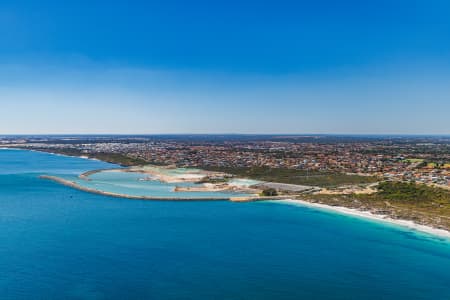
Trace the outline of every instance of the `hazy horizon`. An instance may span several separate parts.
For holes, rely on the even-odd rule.
[[[90,136],[94,137],[111,136],[137,137],[182,136],[263,136],[271,136],[304,137],[316,137],[314,136],[331,137],[446,137],[444,138],[450,137],[450,134],[412,134],[394,133],[390,134],[386,133],[369,133],[365,134],[347,133],[34,133],[4,134],[0,133],[0,137],[34,137],[32,136],[41,137],[65,137]]]

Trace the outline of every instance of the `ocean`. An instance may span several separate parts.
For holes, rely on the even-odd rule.
[[[146,201],[114,198],[82,192],[37,177],[42,174],[74,176],[88,170],[118,167],[104,162],[19,150],[0,150],[0,299],[264,299],[450,299],[450,244],[448,240],[396,226],[315,209],[272,202],[234,203],[223,201],[195,202]]]

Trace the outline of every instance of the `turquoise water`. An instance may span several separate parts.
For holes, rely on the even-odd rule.
[[[184,202],[143,201],[113,198],[86,193],[36,178],[41,174],[73,175],[87,170],[109,167],[106,163],[32,152],[0,150],[0,299],[450,299],[450,242],[399,228],[308,208],[272,203]]]
[[[228,192],[174,192],[174,188],[177,186],[191,186],[195,183],[163,183],[159,181],[143,181],[139,179],[145,179],[148,175],[140,173],[118,172],[106,171],[108,172],[100,172],[89,176],[89,181],[80,179],[74,175],[63,175],[64,178],[76,182],[82,186],[102,191],[128,195],[137,196],[167,197],[184,198],[203,198],[207,197],[216,198],[225,198],[241,196],[246,196],[247,194]]]

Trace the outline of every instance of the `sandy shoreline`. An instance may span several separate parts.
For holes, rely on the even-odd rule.
[[[29,150],[27,151],[31,151],[43,153],[48,153],[56,156],[67,157],[74,158],[78,158],[87,160],[98,161],[102,161],[96,158],[91,158],[87,156],[83,155],[80,156],[72,155],[63,154],[50,152],[45,152],[37,150]],[[24,149],[19,149],[22,150]],[[108,163],[110,162],[105,162]],[[110,164],[112,164],[111,162]]]
[[[293,199],[284,199],[280,200],[272,200],[284,204],[303,206],[315,208],[341,214],[392,224],[413,230],[429,234],[450,240],[450,231],[445,230],[415,223],[409,220],[395,219],[383,215],[371,213],[370,211],[365,211],[339,206],[334,206]],[[54,181],[70,187],[88,192],[121,198],[148,200],[183,200],[187,201],[198,200],[206,200],[205,198],[197,199],[188,199],[172,198],[164,199],[151,197],[133,196],[110,193],[82,187],[72,182],[52,176],[41,176],[41,178]],[[94,158],[90,158],[83,156],[73,156],[55,153],[45,152],[46,153],[59,156],[74,157],[91,160],[99,160]],[[4,147],[0,147],[0,149],[9,150],[25,150],[39,152],[43,152],[36,150]],[[229,198],[210,199],[211,201],[218,200],[232,200]],[[112,170],[124,171],[117,168]]]
[[[23,148],[5,147],[0,147],[0,150],[7,150],[24,151],[28,151],[33,152],[50,154],[52,155],[64,157],[77,158],[95,161],[100,161],[102,160],[100,160],[96,158],[91,158],[85,155],[78,155],[80,156],[75,155],[71,155],[63,154],[52,152],[43,151],[32,149]],[[110,164],[116,165],[112,163],[111,163]],[[105,162],[106,161],[102,161],[103,162]],[[106,162],[107,163],[109,163],[110,162]]]
[[[220,197],[216,198],[212,197],[194,197],[190,198],[176,197],[164,197],[138,196],[119,194],[97,190],[91,188],[83,187],[73,182],[54,176],[49,176],[43,175],[39,178],[50,180],[83,191],[108,196],[120,198],[145,200],[176,201],[231,201],[236,202],[269,201],[277,202],[283,204],[301,206],[314,208],[336,213],[353,216],[366,219],[397,225],[408,229],[430,234],[439,237],[450,240],[450,231],[449,231],[415,223],[413,221],[397,219],[393,219],[384,215],[375,214],[368,211],[364,211],[340,206],[332,206],[300,200],[292,199],[263,199],[263,197],[234,197]]]
[[[310,207],[333,212],[341,214],[354,216],[366,219],[388,223],[396,225],[417,231],[421,232],[426,233],[450,240],[450,231],[449,231],[415,223],[413,221],[397,219],[393,219],[384,215],[374,214],[368,211],[363,211],[351,208],[344,207],[340,206],[331,206],[323,204],[309,202],[303,200],[289,199],[287,200],[278,200],[275,202],[286,204],[293,205]]]

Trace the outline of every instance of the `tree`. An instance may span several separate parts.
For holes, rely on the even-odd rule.
[[[278,194],[276,190],[272,188],[267,188],[269,189],[264,189],[261,194],[263,195],[261,196],[277,196]]]

